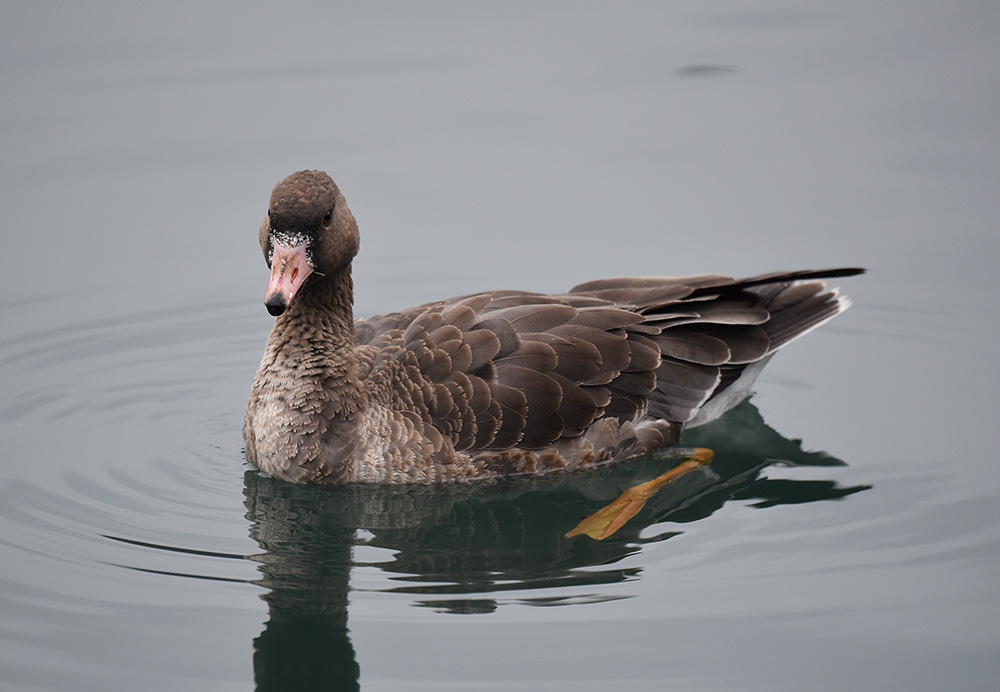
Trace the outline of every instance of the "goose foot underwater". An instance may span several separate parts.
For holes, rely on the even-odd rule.
[[[632,487],[623,492],[616,500],[582,520],[575,528],[565,534],[564,538],[571,538],[580,535],[585,535],[595,540],[602,540],[614,534],[642,509],[651,497],[669,483],[703,466],[710,464],[714,456],[714,451],[704,448],[696,448],[691,450],[681,463],[654,479]]]

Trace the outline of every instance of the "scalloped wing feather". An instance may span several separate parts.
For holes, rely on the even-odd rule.
[[[407,363],[397,376],[411,379],[404,397],[425,426],[452,441],[455,450],[539,449],[591,434],[600,420],[636,421],[647,415],[680,424],[695,418],[700,408],[738,379],[746,366],[768,357],[773,351],[841,312],[847,304],[817,279],[854,273],[853,269],[764,275],[738,281],[714,274],[676,279],[638,278],[605,279],[580,284],[563,296],[510,291],[471,295],[357,322],[355,330],[365,374],[391,363]]]

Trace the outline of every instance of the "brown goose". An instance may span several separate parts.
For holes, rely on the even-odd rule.
[[[584,282],[561,296],[499,290],[451,299],[365,320],[354,321],[351,263],[359,248],[358,226],[335,182],[323,172],[302,170],[276,185],[259,237],[271,274],[264,303],[276,320],[252,388],[243,427],[248,461],[279,479],[302,483],[439,483],[569,471],[629,459],[678,442],[682,426],[711,421],[745,398],[755,377],[776,350],[845,310],[849,304],[820,279],[860,274],[854,268],[772,274],[739,280],[711,275],[682,278],[622,278]]]

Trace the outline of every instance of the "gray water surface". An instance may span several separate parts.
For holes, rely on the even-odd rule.
[[[1000,252],[1000,4],[875,2],[378,4],[8,3],[0,12],[0,199],[4,213],[0,287],[0,687],[19,690],[329,689],[994,690],[1000,674],[1000,478],[994,410],[1000,326],[995,266]],[[605,542],[561,538],[580,518],[670,463],[656,458],[573,478],[476,488],[306,488],[277,483],[250,470],[242,456],[242,410],[271,322],[262,305],[267,272],[255,237],[273,184],[303,167],[325,169],[338,181],[361,225],[362,251],[354,266],[359,317],[493,287],[557,292],[591,278],[622,275],[749,274],[859,264],[871,273],[838,282],[855,307],[774,358],[750,402],[684,440],[716,450],[716,461],[661,493],[621,532]]]

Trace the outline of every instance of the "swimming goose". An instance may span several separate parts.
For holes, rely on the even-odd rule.
[[[677,278],[617,278],[585,282],[558,296],[507,290],[461,296],[355,322],[351,265],[359,247],[358,225],[337,185],[322,171],[300,171],[276,185],[258,238],[271,273],[264,304],[276,319],[253,385],[243,425],[247,460],[275,478],[298,483],[444,483],[513,476],[563,473],[633,458],[676,443],[683,427],[713,420],[748,396],[753,381],[776,350],[842,312],[850,304],[821,280],[862,273],[853,268],[768,274],[740,280],[711,275]]]

